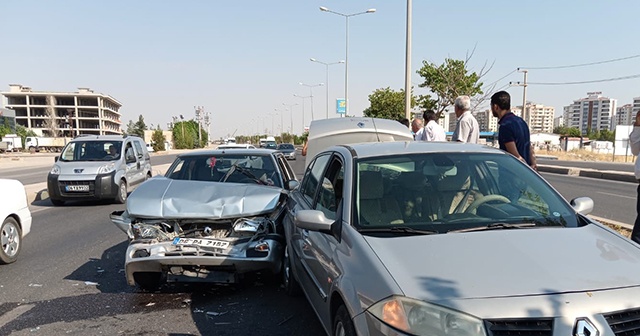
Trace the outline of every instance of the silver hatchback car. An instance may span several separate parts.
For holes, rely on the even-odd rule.
[[[295,294],[302,289],[329,335],[451,335],[462,336],[535,335],[598,335],[602,336],[640,335],[640,246],[585,216],[594,207],[591,198],[578,198],[569,203],[535,172],[509,154],[485,146],[455,143],[388,142],[334,146],[318,154],[308,166],[301,184],[288,198],[288,215],[284,220],[286,238],[284,283],[288,293]]]

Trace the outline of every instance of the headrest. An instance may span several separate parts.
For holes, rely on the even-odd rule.
[[[401,188],[416,191],[420,191],[424,190],[424,189],[427,184],[427,180],[425,175],[420,172],[413,171],[411,172],[403,172],[399,175],[398,179],[398,183]]]
[[[360,184],[359,182],[360,199],[379,199],[383,197],[384,189],[382,175],[379,171],[360,171]]]
[[[447,174],[446,172],[444,177],[438,181],[438,191],[456,191],[465,190],[469,188],[470,184],[470,176],[469,171],[466,166],[462,165],[457,165],[455,170],[451,169],[456,173],[454,174]]]

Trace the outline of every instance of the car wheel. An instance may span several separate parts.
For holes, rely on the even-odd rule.
[[[65,203],[65,201],[57,199],[50,199],[51,203],[55,206],[63,206]]]
[[[0,264],[8,264],[16,261],[21,248],[21,230],[16,220],[11,217],[7,217],[0,227]]]
[[[298,296],[301,292],[300,286],[292,272],[294,271],[291,265],[291,259],[289,253],[289,246],[285,246],[285,250],[282,265],[282,272],[281,270],[282,278],[282,282],[285,290],[288,295],[293,297]]]
[[[120,204],[124,204],[126,202],[127,196],[127,186],[125,181],[121,180],[118,185],[118,190],[117,195],[115,201]]]
[[[345,306],[341,305],[337,310],[334,317],[333,330],[333,336],[354,336],[356,335],[354,326]]]
[[[159,272],[137,272],[132,274],[135,282],[138,287],[146,291],[152,292],[157,290],[161,287],[164,282],[163,274]]]

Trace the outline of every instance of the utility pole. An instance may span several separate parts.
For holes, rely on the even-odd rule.
[[[200,147],[204,147],[202,145],[202,139],[201,130],[202,128],[201,124],[203,117],[204,107],[202,106],[194,106],[196,117],[196,118],[198,125],[198,132],[199,140],[198,144]]]
[[[412,0],[407,0],[407,6],[406,29],[406,48],[405,71],[405,117],[410,120],[412,119],[411,112],[411,100],[412,95],[411,80],[411,56],[412,24]]]
[[[524,79],[522,83],[520,82],[510,82],[509,84],[512,86],[523,86],[523,98],[522,113],[522,117],[528,125],[530,124],[529,115],[529,114],[526,109],[526,90],[528,85],[527,84],[527,78],[528,70],[517,68],[517,71],[522,72],[523,72],[524,75]]]

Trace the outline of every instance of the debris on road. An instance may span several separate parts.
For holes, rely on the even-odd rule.
[[[90,286],[95,286],[99,285],[98,283],[90,281],[85,281],[85,283],[84,281],[85,285]]]

